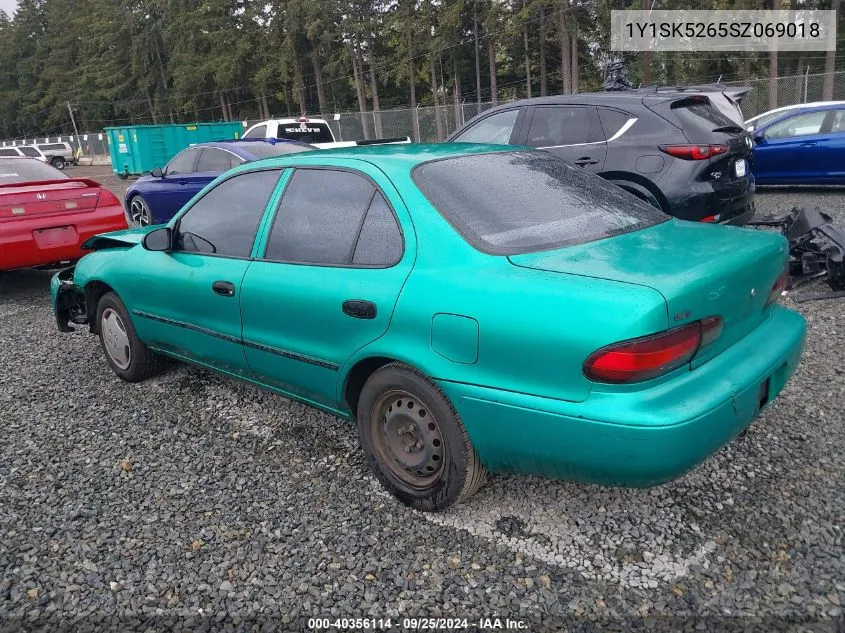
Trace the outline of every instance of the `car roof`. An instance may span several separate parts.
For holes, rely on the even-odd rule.
[[[532,151],[518,146],[468,143],[406,143],[404,144],[383,144],[321,150],[266,158],[251,164],[266,166],[278,164],[282,166],[298,160],[306,159],[313,164],[315,158],[320,162],[324,159],[341,159],[362,160],[386,169],[397,169],[410,170],[415,166],[426,162],[469,155],[507,151]]]
[[[214,141],[192,144],[190,148],[205,147],[211,147],[229,151],[247,160],[254,160],[260,157],[250,150],[250,146],[257,143],[265,143],[273,145],[282,143],[290,145],[294,145],[313,148],[311,145],[297,141],[285,139],[262,139],[246,140],[242,139],[234,140],[228,140]]]
[[[648,93],[631,91],[618,91],[616,92],[585,93],[567,94],[532,98],[503,103],[482,113],[484,114],[496,110],[502,110],[514,107],[518,107],[542,105],[575,104],[611,105],[624,103],[629,104],[641,104],[644,96],[657,94],[652,92]]]
[[[767,111],[748,119],[746,123],[752,122],[764,116],[779,112],[784,112],[792,110],[805,109],[809,110],[819,108],[845,105],[845,101],[823,101],[819,102],[812,102],[783,106]]]

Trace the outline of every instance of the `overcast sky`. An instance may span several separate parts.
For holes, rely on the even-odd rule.
[[[13,13],[17,5],[17,0],[0,0],[0,9],[4,10],[10,15]]]

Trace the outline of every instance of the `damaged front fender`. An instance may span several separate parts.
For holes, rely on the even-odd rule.
[[[62,270],[55,275],[51,281],[51,291],[53,303],[53,307],[58,329],[62,332],[70,332],[75,329],[69,324],[83,325],[88,324],[89,318],[87,310],[84,291],[74,284],[74,266]]]

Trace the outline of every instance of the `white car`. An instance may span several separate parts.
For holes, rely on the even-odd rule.
[[[66,142],[55,142],[53,143],[41,143],[36,146],[45,156],[50,164],[57,169],[64,169],[67,164],[77,164],[74,151],[70,144]]]
[[[37,147],[28,145],[18,146],[0,147],[0,158],[11,157],[17,158],[22,157],[27,157],[34,158],[48,164],[48,159]]]
[[[303,117],[293,118],[270,119],[253,125],[247,129],[242,138],[275,138],[286,139],[304,142],[322,149],[349,147],[360,145],[402,143],[410,143],[409,137],[388,138],[360,141],[336,141],[330,126],[324,119]]]
[[[845,101],[824,101],[820,102],[816,102],[795,104],[774,109],[751,118],[744,122],[747,131],[752,132],[757,128],[773,120],[779,116],[793,110],[814,108],[819,106],[840,105],[845,105]]]

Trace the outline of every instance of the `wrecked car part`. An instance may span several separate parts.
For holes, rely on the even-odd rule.
[[[818,278],[825,277],[828,285],[835,291],[845,290],[845,229],[833,223],[832,217],[816,208],[808,209],[801,207],[795,207],[784,216],[749,221],[748,226],[759,226],[779,228],[787,239],[789,244],[789,271],[792,288]]]
[[[84,325],[88,323],[88,316],[84,294],[75,287],[73,280],[74,267],[62,270],[58,275],[59,285],[56,301],[56,307],[55,311],[58,329],[63,332],[69,332],[75,329],[69,324]]]
[[[797,303],[803,303],[811,301],[841,298],[845,298],[845,291],[833,291],[835,292],[823,293],[810,293],[793,297],[793,300]]]

